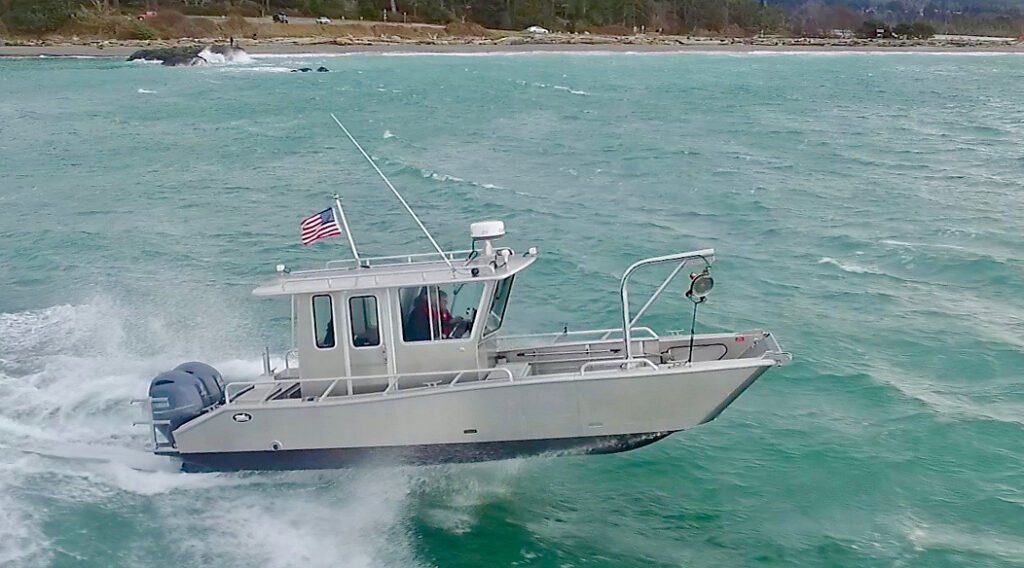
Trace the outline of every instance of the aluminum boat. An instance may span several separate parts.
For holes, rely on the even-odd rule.
[[[193,361],[154,378],[142,405],[155,453],[180,459],[186,471],[316,469],[368,464],[425,464],[492,460],[540,454],[599,454],[632,450],[713,420],[769,368],[791,362],[771,333],[761,330],[694,335],[695,308],[711,294],[714,250],[706,249],[639,260],[625,271],[620,281],[621,325],[613,328],[510,336],[501,334],[515,283],[541,258],[535,247],[521,252],[498,245],[506,230],[502,221],[475,222],[470,228],[471,250],[443,251],[388,180],[390,186],[436,249],[431,253],[372,258],[359,255],[339,201],[324,213],[350,241],[352,259],[328,262],[320,269],[293,271],[279,264],[276,277],[255,289],[254,295],[290,301],[292,349],[277,359],[264,351],[262,377],[224,379],[214,368]],[[660,333],[638,323],[657,299],[677,281],[694,308],[689,331]],[[630,303],[629,282],[636,272],[658,264],[671,273],[637,309]]]

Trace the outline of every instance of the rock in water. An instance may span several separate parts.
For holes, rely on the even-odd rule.
[[[162,60],[162,66],[192,66],[205,64],[207,62],[200,57],[196,56],[170,56]]]
[[[330,72],[328,71],[330,70],[325,67],[321,66],[316,69],[317,72]]]
[[[128,61],[138,60],[159,61],[166,66],[191,66],[212,63],[227,62],[247,54],[243,49],[224,45],[214,45],[209,47],[195,46],[187,46],[167,48],[147,49],[141,49],[136,51],[129,56]]]
[[[141,49],[136,51],[129,56],[128,61],[138,60],[155,61],[165,61],[172,58],[194,58],[202,48],[194,47],[175,47],[173,48]]]

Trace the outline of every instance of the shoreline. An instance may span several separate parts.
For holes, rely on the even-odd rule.
[[[847,53],[1024,54],[1024,43],[1005,44],[895,41],[881,42],[862,40],[727,40],[687,38],[665,39],[610,38],[604,37],[582,42],[575,38],[546,38],[542,41],[510,41],[459,38],[431,41],[336,38],[274,38],[236,41],[235,45],[253,55],[366,54],[567,53],[606,52],[629,53],[698,53],[705,52],[728,53]],[[125,58],[138,49],[185,46],[202,46],[228,43],[219,38],[187,40],[144,41],[50,42],[31,45],[0,45],[0,57],[98,57]]]

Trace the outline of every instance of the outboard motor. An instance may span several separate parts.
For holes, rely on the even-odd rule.
[[[169,424],[160,424],[155,427],[169,442],[174,442],[172,433],[177,427],[202,414],[210,395],[201,379],[194,375],[181,370],[175,370],[159,374],[151,381],[149,396],[152,400],[152,420],[157,421],[169,421]]]
[[[204,398],[204,406],[207,407],[224,402],[223,377],[214,367],[201,362],[188,362],[178,365],[174,371],[183,371],[196,377],[202,381],[206,389],[208,396]]]

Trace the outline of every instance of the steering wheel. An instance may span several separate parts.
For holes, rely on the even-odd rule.
[[[468,319],[458,318],[454,322],[450,337],[453,338],[460,338],[472,331],[473,323],[476,318],[476,314],[477,310],[474,308],[468,308],[467,311]]]

